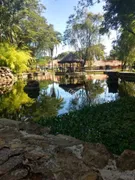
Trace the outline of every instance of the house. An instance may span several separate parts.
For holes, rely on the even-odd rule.
[[[106,70],[117,69],[121,69],[122,67],[122,62],[118,60],[111,60],[107,61],[103,60],[97,61],[99,60],[95,61],[94,61],[92,65],[92,69],[97,70]]]

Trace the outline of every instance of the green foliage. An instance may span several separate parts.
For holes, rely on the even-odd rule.
[[[96,60],[94,59],[99,60],[103,60],[104,58],[104,51],[105,47],[101,44],[98,44],[94,45],[88,48],[87,60]]]
[[[121,59],[123,66],[123,68],[127,66],[126,65],[130,66],[130,67],[134,64],[135,60],[135,40],[134,36],[130,33],[126,31],[122,30],[121,29],[120,34],[117,41],[114,42],[114,45],[113,50],[115,53],[115,54],[120,61]]]
[[[104,8],[104,21],[102,22],[102,26],[100,30],[100,33],[108,33],[110,29],[117,30],[117,33],[119,30],[119,35],[117,38],[117,44],[111,53],[114,53],[109,55],[111,56],[106,58],[108,59],[117,58],[117,59],[122,60],[123,65],[123,69],[127,65],[131,67],[134,63],[135,59],[135,37],[135,5],[134,0],[126,1],[128,0],[105,0]],[[82,10],[86,8],[83,7],[90,7],[96,3],[99,2],[103,2],[104,0],[80,0],[78,4],[78,6],[81,6]]]
[[[41,66],[43,65],[43,66],[48,64],[48,63],[51,59],[51,57],[49,56],[45,56],[47,57],[44,57],[36,59],[36,62],[35,63]]]
[[[26,84],[26,83],[22,81],[18,81],[13,87],[11,91],[11,92],[8,93],[0,96],[0,117],[2,117],[16,120],[31,119],[35,121],[37,121],[42,118],[46,118],[48,117],[55,116],[58,114],[58,110],[61,108],[62,108],[63,103],[63,99],[62,98],[58,98],[54,96],[48,95],[46,92],[46,90],[51,81],[44,81],[40,82],[40,88],[42,88],[42,91],[40,92],[35,90],[27,90],[28,95],[24,92],[24,88]],[[37,97],[38,95],[38,99]]]
[[[125,97],[135,96],[135,83],[131,82],[123,81],[119,84],[118,90],[119,88],[119,93],[120,97],[124,97],[127,96]]]
[[[118,51],[117,47],[113,47],[113,48],[110,52],[109,56],[106,57],[106,60],[117,60],[119,55],[118,56]]]
[[[1,1],[0,10],[1,23],[0,26],[0,42],[9,42],[15,45],[19,48],[21,48],[25,45],[26,46],[31,50],[33,55],[36,55],[40,53],[44,53],[44,51],[48,51],[53,46],[57,45],[60,41],[60,33],[56,32],[53,27],[53,26],[48,24],[46,19],[43,15],[45,8],[42,3],[38,0],[3,0]]]
[[[28,106],[32,105],[34,102],[35,101],[28,97],[28,96],[23,90],[23,89],[25,85],[26,84],[22,81],[18,81],[13,87],[11,92],[0,97],[0,116],[3,117],[14,119],[18,120],[20,115],[20,117],[21,117],[23,113],[23,108],[25,105],[28,109]]]
[[[61,53],[55,58],[60,59],[61,59],[65,57],[65,56],[69,54],[69,52],[64,52],[62,53]]]
[[[112,151],[113,153],[120,154],[123,150],[127,149],[131,149],[135,150],[135,122],[134,118],[135,114],[135,99],[134,97],[131,97],[127,98],[123,98],[115,102],[105,103],[105,104],[88,107],[86,107],[81,110],[73,112],[60,116],[52,118],[46,119],[42,119],[38,122],[43,125],[51,127],[51,132],[55,134],[59,133],[73,136],[82,140],[85,141],[97,143],[102,143],[106,145],[108,149]]]
[[[109,29],[116,29],[116,30],[120,27],[126,31],[133,34],[135,36],[135,17],[135,5],[134,0],[126,1],[128,0],[115,0],[117,1],[111,0],[106,0],[106,3],[104,7],[105,12],[104,16],[103,29],[104,32],[108,32]]]
[[[28,70],[28,66],[30,62],[32,59],[29,51],[19,50],[14,46],[9,45],[11,44],[4,43],[0,43],[0,65],[2,66],[6,66],[10,68],[11,68],[11,70],[15,73],[20,73],[25,71]]]
[[[104,49],[103,47],[100,43],[100,36],[99,31],[101,24],[102,20],[102,16],[99,14],[88,13],[82,9],[80,9],[77,6],[75,14],[71,15],[67,23],[67,27],[65,32],[64,35],[64,41],[74,47],[77,52],[79,52],[80,59],[81,58],[83,58],[86,63],[87,60],[91,61],[98,57],[99,60],[101,56],[102,58],[104,53]]]
[[[104,10],[105,11],[104,16],[103,27],[100,31],[104,33],[109,31],[109,29],[114,29],[116,30],[120,27],[124,30],[130,33],[135,36],[135,16],[135,5],[134,0],[127,1],[127,0],[80,0],[78,4],[79,5],[83,8],[89,6],[90,7],[96,3],[104,2],[105,1]]]
[[[27,109],[28,114],[31,116],[34,121],[38,121],[43,118],[49,118],[47,117],[57,116],[59,108],[60,110],[61,108],[63,103],[63,99],[61,98],[59,98],[48,96],[45,92],[41,94],[40,93],[39,100],[35,102],[32,106]]]
[[[44,89],[48,87],[48,85],[53,83],[52,80],[46,80],[44,81],[40,81],[40,89],[44,88]]]

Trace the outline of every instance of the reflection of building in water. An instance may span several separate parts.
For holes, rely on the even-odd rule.
[[[60,87],[71,94],[73,94],[79,90],[84,88],[84,79],[80,77],[65,77],[61,76],[59,87]]]
[[[60,87],[71,94],[73,94],[79,90],[84,88],[84,84],[59,84],[59,88]]]
[[[59,80],[60,84],[80,84],[84,83],[85,77],[78,76],[80,77],[72,76],[59,76]]]

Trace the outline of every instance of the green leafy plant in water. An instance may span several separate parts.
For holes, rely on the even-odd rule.
[[[127,149],[131,149],[135,150],[135,115],[135,98],[133,97],[129,97],[127,98],[121,98],[121,99],[114,102],[107,103],[85,107],[82,109],[78,111],[71,112],[67,114],[60,116],[46,119],[42,118],[39,122],[41,125],[51,127],[51,132],[55,134],[59,133],[72,136],[82,140],[85,141],[96,143],[102,143],[106,145],[106,147],[114,153],[119,154],[124,150]]]

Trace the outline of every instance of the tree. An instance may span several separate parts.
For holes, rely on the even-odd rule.
[[[116,30],[121,27],[123,29],[128,32],[133,34],[135,37],[135,5],[134,0],[128,0],[130,1],[124,0],[116,0],[118,1],[110,0],[105,0],[106,3],[104,7],[105,12],[104,16],[103,29],[105,32],[108,32],[109,29],[114,29]]]
[[[50,49],[50,46],[56,42],[55,40],[58,38],[57,34],[59,33],[55,32],[53,26],[48,24],[46,19],[42,15],[45,9],[45,7],[41,4],[39,0],[9,0],[1,0],[0,13],[1,20],[0,29],[0,42],[9,42],[12,44],[17,45],[18,48],[22,48],[23,46],[27,46],[31,51],[33,56],[40,52]]]
[[[112,50],[110,52],[109,56],[106,57],[106,60],[117,60],[118,58],[117,47],[114,46]]]
[[[65,57],[67,55],[68,55],[69,52],[63,52],[61,53],[55,58],[60,59],[61,59]]]
[[[103,28],[101,31],[101,32],[105,32],[104,33],[109,31],[109,29],[114,29],[116,30],[121,27],[122,28],[130,33],[132,33],[135,37],[135,30],[133,27],[133,26],[135,27],[135,5],[134,0],[128,0],[130,1],[125,0],[80,0],[78,4],[80,4],[83,8],[85,7],[94,5],[96,3],[103,2],[105,1],[104,10],[105,11],[104,15]]]
[[[80,54],[79,53],[80,58],[83,58],[85,62],[88,60],[93,60],[97,55],[97,51],[95,50],[98,50],[98,55],[99,53],[99,49],[101,48],[99,31],[102,19],[102,16],[99,14],[95,14],[89,13],[85,11],[81,12],[81,10],[76,9],[76,14],[70,16],[68,21],[67,23],[67,27],[64,34],[64,39],[65,43],[67,43],[71,45],[75,48],[75,50],[79,52]]]
[[[134,35],[128,32],[129,31],[122,30],[119,36],[117,41],[115,41],[114,46],[115,47],[113,47],[119,60],[123,61],[122,62],[122,68],[126,67],[126,65],[130,66],[130,67],[134,64],[135,60],[135,40]]]
[[[131,96],[131,97],[135,96],[135,84],[132,82],[122,81],[119,85],[119,96],[122,97],[126,97],[124,96],[128,97]]]

